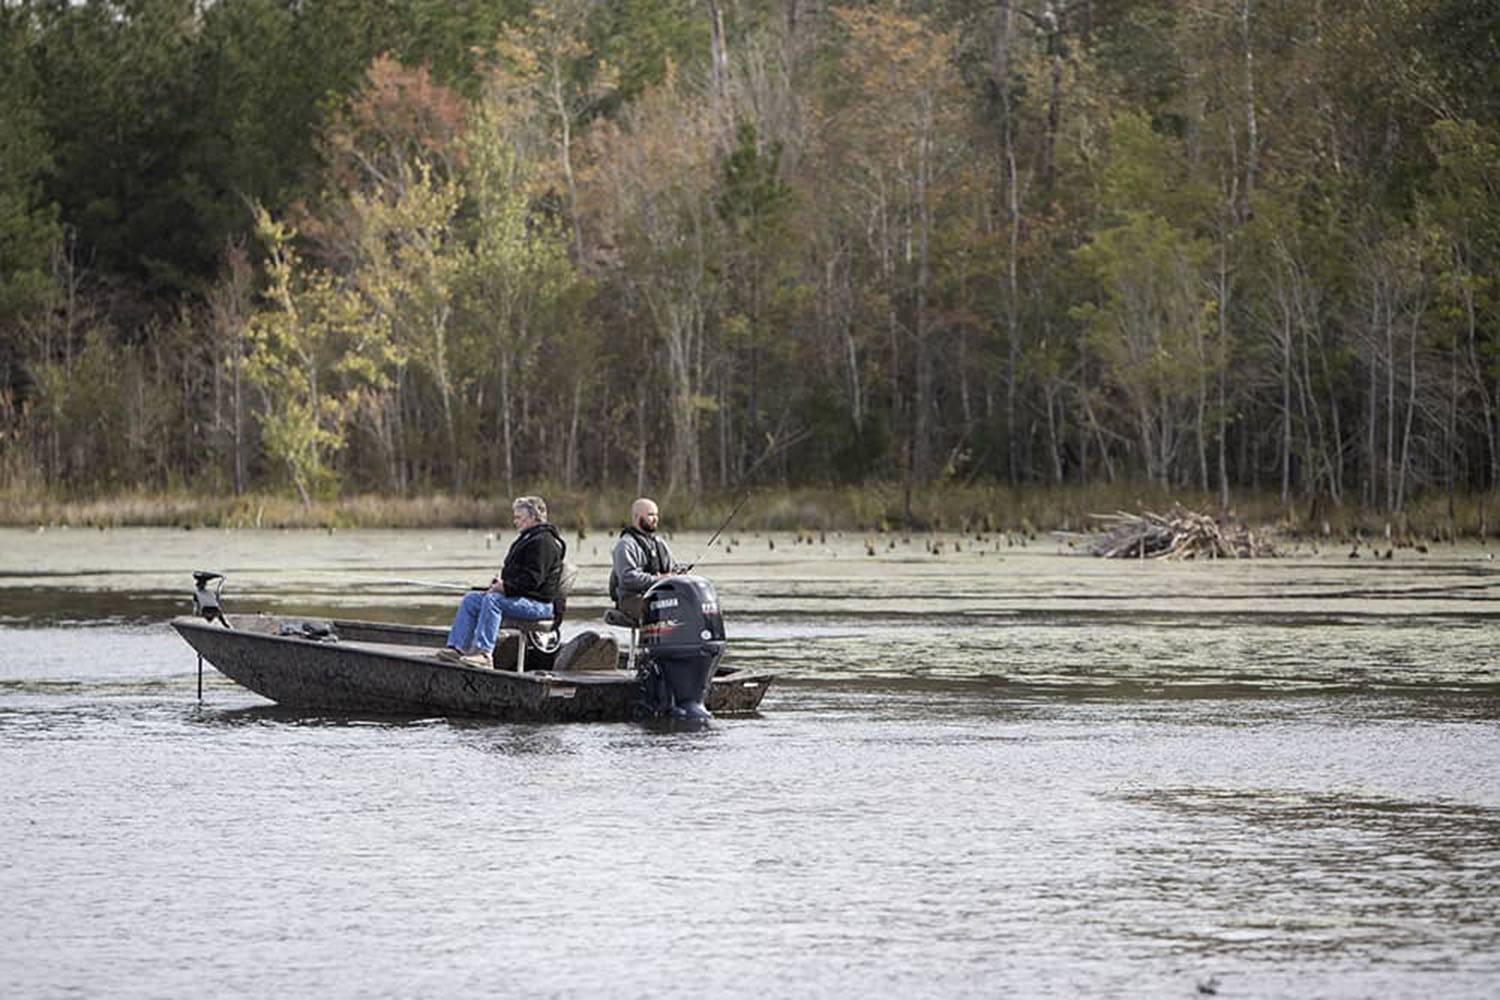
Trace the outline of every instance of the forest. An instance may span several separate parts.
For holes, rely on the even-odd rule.
[[[689,498],[757,485],[1002,483],[1014,488],[1137,481],[1229,500],[1236,490],[1394,514],[1423,496],[1487,494],[1500,482],[1500,5],[1488,0],[554,0],[3,0],[0,4],[0,495],[94,497],[139,491],[413,496],[627,488]]]

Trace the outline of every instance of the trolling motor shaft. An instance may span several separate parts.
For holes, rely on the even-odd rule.
[[[225,578],[224,574],[205,570],[194,570],[193,574],[195,585],[193,600],[193,613],[211,623],[216,620],[226,628],[232,628],[222,609],[220,594]],[[201,652],[198,657],[197,697],[201,704],[203,695],[203,657]],[[218,581],[211,591],[208,584]]]

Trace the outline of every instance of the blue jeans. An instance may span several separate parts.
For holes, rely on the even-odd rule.
[[[502,618],[536,620],[549,618],[553,610],[553,604],[522,597],[509,597],[495,592],[483,591],[470,591],[462,598],[447,640],[447,645],[462,650],[473,648],[488,651],[493,650]]]

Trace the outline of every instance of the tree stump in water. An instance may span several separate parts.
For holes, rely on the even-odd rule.
[[[1105,558],[1189,559],[1194,558],[1264,558],[1277,556],[1277,552],[1273,544],[1242,525],[1223,525],[1208,515],[1192,511],[1175,504],[1166,515],[1145,511],[1138,515],[1123,512],[1090,516],[1108,527],[1106,534],[1090,546],[1091,554]]]

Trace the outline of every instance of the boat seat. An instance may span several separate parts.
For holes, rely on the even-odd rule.
[[[529,645],[540,635],[554,632],[556,627],[552,619],[526,619],[502,618],[500,628],[518,633],[517,654],[515,669],[518,674],[524,672],[526,652]]]
[[[613,634],[595,629],[583,629],[568,642],[561,645],[554,659],[552,669],[554,673],[617,673],[619,666],[618,657],[619,645]]]
[[[626,667],[627,671],[633,672],[635,668],[635,660],[641,623],[640,619],[619,608],[608,608],[604,614],[604,621],[608,625],[630,629],[631,640]]]

